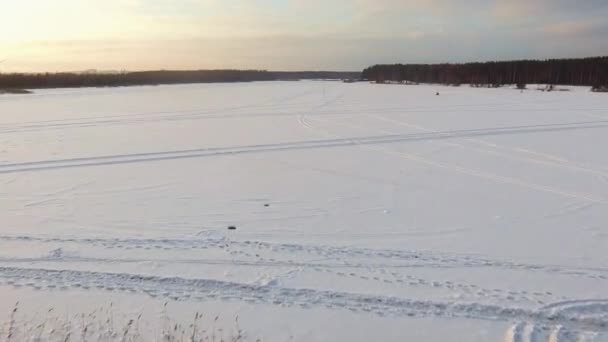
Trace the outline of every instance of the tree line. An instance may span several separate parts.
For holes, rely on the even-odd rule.
[[[124,72],[115,72],[109,73],[99,72],[65,73],[0,73],[0,88],[9,89],[61,88],[84,87],[100,87],[123,86],[169,84],[192,83],[239,82],[310,79],[338,79],[359,77],[361,73],[343,72],[309,71],[301,72],[273,72],[262,70],[211,70],[177,71],[161,70],[159,71]]]
[[[592,86],[598,88],[608,86],[608,57],[591,57],[576,59],[521,60],[513,61],[497,61],[455,64],[408,64],[376,65],[365,69],[362,73],[362,78],[381,83],[391,81],[399,82],[436,83],[456,85],[463,84],[497,86],[509,84],[550,84]]]

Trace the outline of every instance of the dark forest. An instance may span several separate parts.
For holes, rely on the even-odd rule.
[[[360,72],[338,72],[316,71],[288,72],[272,72],[260,70],[207,70],[185,71],[172,71],[162,70],[160,71],[123,72],[106,73],[102,72],[62,73],[0,73],[0,89],[21,89],[83,87],[100,87],[146,85],[192,83],[240,82],[308,79],[333,79],[360,78]]]
[[[380,83],[389,81],[400,82],[429,83],[437,83],[455,85],[464,84],[494,86],[510,84],[537,84],[593,86],[597,88],[608,86],[608,57],[593,57],[591,58],[569,59],[529,60],[456,64],[410,64],[376,65],[363,70],[362,78]]]

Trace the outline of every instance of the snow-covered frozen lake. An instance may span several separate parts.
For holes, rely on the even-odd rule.
[[[166,309],[187,323],[196,311],[226,319],[228,328],[236,315],[248,339],[267,341],[584,341],[608,341],[608,96],[577,87],[567,92],[459,87],[382,85],[305,81],[117,88],[41,90],[31,95],[0,96],[0,322],[9,321],[14,303],[20,301],[19,314],[26,319],[50,308],[72,316],[112,302],[117,315],[139,315],[152,327]]]

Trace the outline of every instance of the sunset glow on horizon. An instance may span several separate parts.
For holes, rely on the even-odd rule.
[[[0,0],[0,62],[0,72],[23,71],[73,71],[90,69],[109,70],[248,68],[275,70],[359,70],[371,64],[400,62],[407,63],[457,62],[482,60],[590,56],[608,54],[608,41],[604,38],[608,31],[608,2],[592,0],[583,3],[561,0],[554,1],[494,0],[490,1],[338,0],[331,1],[309,0],[177,0],[24,0],[20,1]]]

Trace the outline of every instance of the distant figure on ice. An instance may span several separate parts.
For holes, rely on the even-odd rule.
[[[438,92],[436,92],[436,96],[439,96],[441,94]]]

